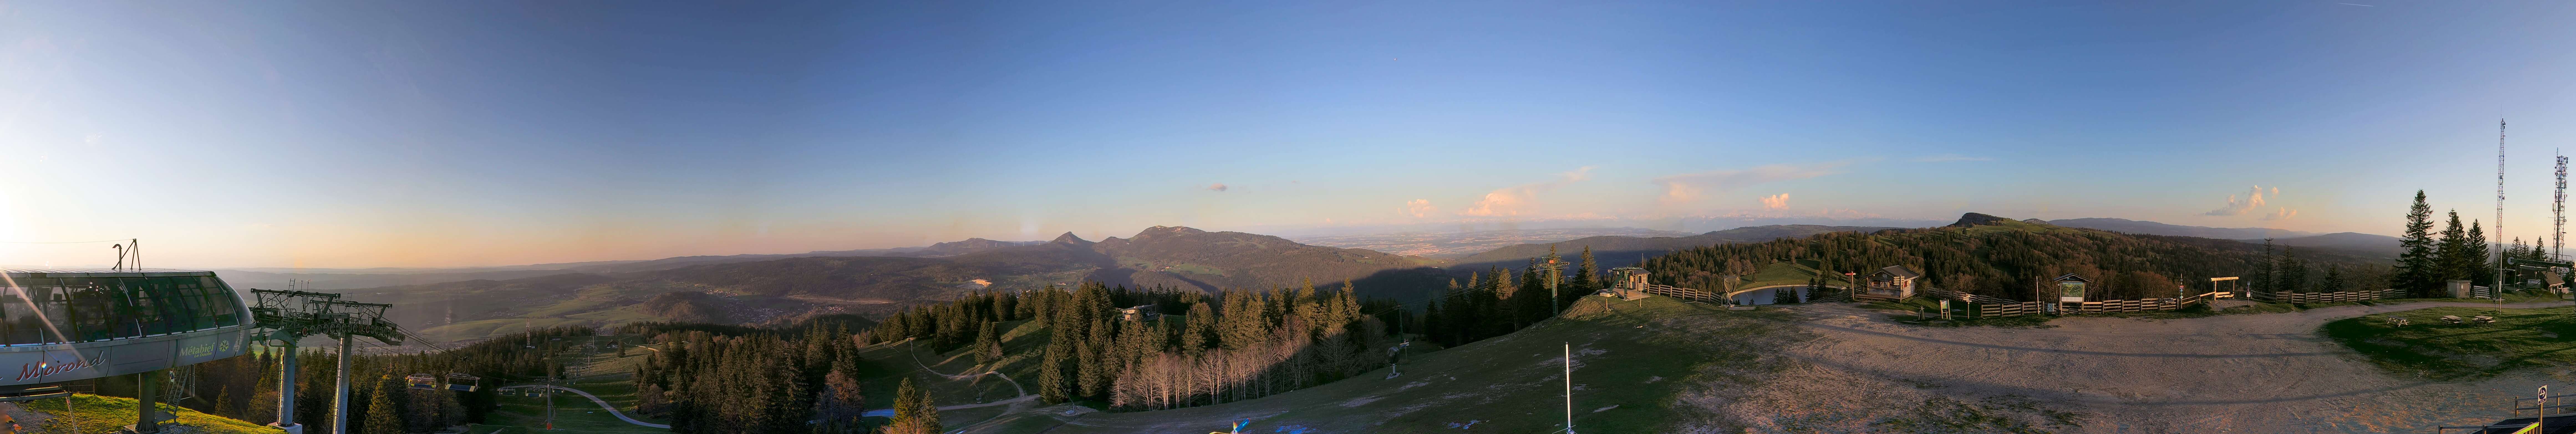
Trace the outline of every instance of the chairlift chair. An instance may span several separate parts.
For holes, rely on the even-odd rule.
[[[479,383],[480,377],[463,373],[449,373],[447,377],[446,389],[454,391],[465,392],[473,392],[479,390]]]
[[[434,390],[441,388],[437,377],[424,373],[410,375],[406,377],[409,389]]]

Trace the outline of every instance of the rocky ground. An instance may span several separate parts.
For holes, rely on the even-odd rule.
[[[2576,374],[2568,369],[2524,372],[2466,382],[2437,382],[2386,371],[2317,333],[2322,324],[2340,318],[2467,303],[2413,303],[2377,306],[2342,306],[2287,313],[2228,315],[2186,319],[2060,318],[2044,328],[1924,327],[1890,322],[1877,313],[1835,305],[1797,306],[1814,339],[1781,352],[1796,365],[1750,391],[1714,387],[1683,400],[1757,432],[1836,432],[2329,433],[2430,432],[2433,426],[2483,424],[2504,418],[2506,404],[2543,383],[2567,384]]]

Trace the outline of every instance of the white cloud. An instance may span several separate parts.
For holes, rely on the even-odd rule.
[[[1475,216],[1503,216],[1518,215],[1525,210],[1534,207],[1537,193],[1549,191],[1567,184],[1588,180],[1589,173],[1596,166],[1584,166],[1576,170],[1557,174],[1557,180],[1528,184],[1500,189],[1489,192],[1469,207],[1458,213],[1462,215]]]
[[[2245,200],[2239,201],[2237,195],[2229,195],[2226,206],[2204,213],[2204,215],[2215,216],[2228,216],[2243,215],[2264,205],[2266,201],[2264,195],[2265,191],[2262,187],[2256,186],[2251,188],[2245,196]]]
[[[1992,157],[1973,157],[1956,154],[1943,154],[1918,158],[1914,161],[1921,162],[1954,162],[1977,161],[1993,161]]]
[[[92,133],[84,136],[84,143],[92,145],[98,144],[103,139],[103,134],[97,133]]]
[[[2277,208],[2275,212],[2263,216],[2260,220],[2283,220],[2291,218],[2297,215],[2297,211],[2291,209],[2285,208]]]
[[[1761,202],[1766,209],[1773,209],[1775,210],[1788,208],[1787,202],[1789,198],[1789,194],[1785,193],[1775,195],[1762,197]]]
[[[1405,212],[1417,218],[1427,217],[1438,210],[1430,202],[1426,199],[1415,199],[1407,202]]]
[[[1207,190],[1219,192],[1224,192],[1229,190],[1229,187],[1227,185],[1220,183],[1215,183],[1205,187]]]
[[[1707,192],[1721,192],[1767,182],[1807,178],[1840,173],[1834,169],[1849,164],[1848,160],[1803,166],[1774,164],[1739,170],[1722,170],[1667,176],[1654,179],[1653,183],[1663,188],[1665,193],[1657,200],[1660,204],[1668,206],[1685,204],[1698,200]]]

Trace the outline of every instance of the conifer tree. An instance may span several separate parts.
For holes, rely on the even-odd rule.
[[[1051,405],[1070,401],[1072,397],[1072,378],[1068,371],[1073,368],[1076,339],[1069,333],[1065,333],[1063,328],[1057,327],[1051,336],[1048,345],[1041,356],[1041,366],[1039,372],[1038,385],[1040,400]]]
[[[2345,286],[2347,285],[2340,273],[2340,265],[2328,265],[2325,269],[2320,284],[2319,292],[2340,292],[2346,290]]]
[[[2433,297],[2439,289],[2439,264],[2436,254],[2436,242],[2430,232],[2433,224],[2430,220],[2431,211],[2423,191],[2419,189],[2408,212],[2400,240],[2402,250],[2392,284],[2418,297]]]
[[[2251,277],[2250,287],[2258,291],[2277,294],[2281,292],[2275,283],[2275,277],[2279,260],[2273,238],[2266,237],[2264,241],[2261,260],[2256,265]]]
[[[1084,340],[1077,345],[1077,366],[1079,394],[1083,399],[1103,400],[1106,396],[1108,382],[1114,380],[1110,358],[1112,337],[1108,323],[1099,319],[1094,319]]]
[[[405,433],[407,428],[403,417],[406,411],[399,399],[399,391],[403,388],[389,376],[382,376],[372,392],[357,434],[398,434]]]
[[[1003,351],[996,323],[987,321],[982,325],[977,335],[975,343],[975,360],[978,365],[987,364],[1002,357]]]
[[[1205,302],[1191,304],[1184,319],[1185,323],[1178,343],[1186,356],[1195,357],[1210,346],[1217,335],[1216,331],[1217,319],[1213,309]]]
[[[2473,219],[2464,239],[2463,261],[2466,265],[2464,269],[2468,279],[2479,284],[2499,288],[2494,281],[2497,267],[2489,261],[2493,252],[2477,222]]]
[[[2275,268],[2273,279],[2278,291],[2285,294],[2305,292],[2306,274],[2306,264],[2295,256],[2295,247],[2285,247]]]
[[[2435,255],[2439,272],[2436,276],[2436,282],[2466,278],[2472,273],[2468,271],[2474,267],[2467,256],[2470,245],[2465,227],[2460,220],[2457,211],[2448,212],[2449,218],[2441,234],[2441,241],[2436,244]]]
[[[1590,295],[1601,289],[1595,270],[1597,266],[1590,247],[1586,246],[1581,252],[1577,266],[1569,275],[1569,281],[1563,284],[1565,289],[1559,301],[1560,305],[1568,305],[1584,296]]]
[[[908,377],[898,390],[897,402],[894,409],[896,413],[890,421],[884,432],[888,434],[941,434],[943,429],[936,409],[927,390],[918,390],[912,386],[911,381]]]

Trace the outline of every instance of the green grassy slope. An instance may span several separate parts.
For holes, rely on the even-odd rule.
[[[997,401],[1016,397],[1035,380],[1038,358],[1050,336],[1045,325],[1024,320],[1001,323],[1006,356],[988,365],[978,365],[964,349],[942,353],[931,352],[928,347],[899,342],[874,345],[861,349],[872,376],[861,378],[868,408],[891,408],[895,390],[904,378],[911,378],[918,386],[931,390],[934,404],[942,406]],[[973,374],[987,371],[1000,372],[1021,383],[1016,388],[1000,376],[986,376],[963,379],[951,379],[941,374]]]
[[[655,351],[638,345],[648,338],[640,335],[618,335],[614,336],[576,337],[579,341],[562,344],[567,346],[580,343],[599,345],[615,342],[630,345],[623,357],[608,349],[589,357],[587,368],[574,374],[574,382],[566,386],[593,394],[636,419],[657,423],[667,422],[633,413],[639,399],[631,380],[633,367],[646,360]],[[642,433],[668,433],[665,429],[637,426],[618,419],[589,400],[570,393],[559,393],[553,398],[556,411],[554,421],[556,428],[573,432]],[[537,396],[506,395],[499,397],[500,409],[487,418],[487,424],[478,425],[470,434],[484,434],[507,426],[516,432],[543,432],[546,398]],[[575,357],[581,351],[565,351],[565,357]]]
[[[552,423],[557,432],[596,433],[669,433],[667,429],[646,427],[627,423],[610,414],[591,401],[578,395],[566,392],[553,394],[554,417]],[[500,408],[487,416],[487,425],[473,434],[481,434],[495,427],[516,427],[529,432],[541,432],[546,423],[545,412],[547,398],[540,396],[500,396],[499,400]],[[623,379],[579,382],[570,386],[599,395],[604,399],[614,402],[619,399],[601,391],[607,382],[624,383]],[[632,390],[625,390],[624,400],[632,402]]]
[[[83,394],[74,394],[71,399],[71,411],[65,412],[65,399],[48,399],[17,403],[24,409],[56,417],[42,424],[25,424],[29,432],[56,432],[71,433],[75,420],[79,434],[101,434],[114,432],[137,421],[137,403],[136,399]],[[275,434],[283,431],[258,424],[206,414],[163,403],[159,406],[167,410],[178,410],[177,424],[199,428],[210,434]],[[67,414],[71,416],[69,420],[62,418]]]
[[[2323,333],[2388,369],[2402,373],[2419,372],[2433,379],[2482,378],[2516,368],[2576,365],[2576,317],[2564,308],[2540,309],[2493,309],[2481,307],[2438,307],[2338,320],[2322,326]],[[2446,314],[2466,318],[2487,314],[2498,319],[2493,324],[2449,324],[2439,319]],[[2412,325],[2391,327],[2384,318],[2391,315],[2408,318]]]
[[[1707,420],[1710,416],[1675,406],[1683,395],[1714,386],[1736,387],[1781,367],[1779,360],[1758,356],[1761,351],[1796,339],[1782,310],[1732,311],[1660,297],[1629,301],[1588,296],[1562,318],[1509,335],[1419,356],[1401,366],[1404,375],[1388,380],[1384,369],[1346,380],[1265,398],[1203,407],[1147,412],[1062,414],[1071,407],[1061,406],[1008,415],[972,432],[1127,433],[1200,433],[1224,430],[1233,419],[1252,419],[1246,432],[1342,432],[1409,433],[1456,432],[1464,425],[1475,432],[1546,432],[1562,429],[1564,379],[1559,354],[1568,342],[1577,354],[1574,375],[1575,424],[1585,432],[1663,432],[1676,421]]]

